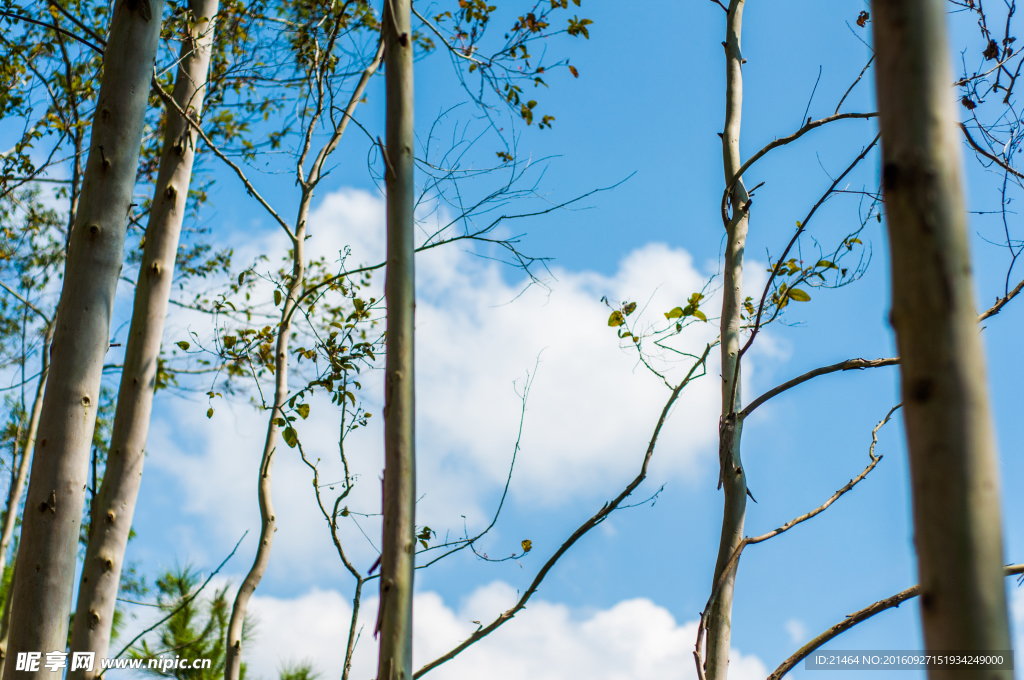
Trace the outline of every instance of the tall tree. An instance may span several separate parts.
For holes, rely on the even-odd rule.
[[[732,0],[728,7],[725,48],[726,62],[726,110],[724,132],[722,136],[724,173],[733,217],[725,224],[727,241],[723,271],[723,295],[720,338],[721,344],[721,409],[719,450],[720,464],[719,486],[724,489],[724,505],[720,544],[713,580],[713,589],[719,592],[709,611],[706,673],[709,680],[721,680],[727,677],[731,631],[731,614],[736,564],[731,558],[743,539],[747,489],[740,453],[741,434],[743,421],[740,412],[740,361],[743,321],[743,265],[749,217],[749,198],[739,171],[742,166],[739,143],[742,115],[743,86],[741,41],[744,0]]]
[[[135,292],[134,306],[122,372],[115,418],[103,482],[91,509],[90,535],[81,577],[71,644],[72,651],[94,651],[97,657],[107,657],[122,568],[140,486],[162,339],[195,156],[197,133],[180,112],[198,121],[202,111],[210,62],[215,18],[219,5],[218,0],[192,0],[188,6],[192,15],[187,39],[182,42],[179,66],[173,96],[174,106],[168,106],[164,134],[164,146],[146,233],[144,251]],[[87,672],[84,668],[69,672],[71,678],[96,677],[99,667]]]
[[[114,296],[121,267],[126,226],[133,206],[133,195],[149,89],[160,32],[163,0],[121,0],[114,8],[108,42],[104,51],[104,69],[93,123],[82,191],[70,236],[62,293],[51,350],[51,361],[26,503],[18,560],[24,566],[16,571],[12,588],[11,631],[4,675],[13,676],[18,652],[65,649],[89,456],[104,357],[109,347],[109,332]],[[21,676],[43,677],[49,673],[42,667],[37,671],[23,671]]]
[[[876,81],[882,142],[882,175],[891,257],[892,303],[891,317],[901,358],[901,387],[912,483],[914,527],[921,589],[922,625],[928,650],[1011,650],[1004,585],[998,470],[988,399],[983,355],[976,322],[961,177],[961,160],[949,62],[944,0],[873,0],[874,42],[878,63]],[[930,677],[949,677],[955,672],[945,667],[930,670]],[[988,671],[984,677],[1012,677],[1012,671]]]
[[[416,540],[415,536],[414,343],[415,288],[414,283],[414,104],[413,49],[410,0],[395,0],[386,2],[382,32],[385,45],[386,89],[386,197],[387,261],[385,291],[387,310],[384,420],[385,424],[385,468],[383,486],[383,529],[378,627],[380,638],[377,680],[410,680],[412,676],[412,603]]]

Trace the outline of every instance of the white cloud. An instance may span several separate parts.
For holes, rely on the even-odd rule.
[[[511,488],[512,501],[554,507],[615,493],[635,475],[669,389],[637,361],[636,352],[621,347],[607,321],[610,311],[600,299],[637,301],[640,309],[631,317],[641,328],[666,319],[661,315],[703,287],[706,279],[686,251],[651,243],[625,255],[614,275],[554,268],[549,290],[506,280],[499,265],[452,245],[435,249],[418,257],[417,361],[418,491],[424,496],[418,506],[418,523],[460,530],[463,514],[471,530],[482,525],[489,510],[481,503],[504,485],[517,433],[521,404],[518,393],[540,357]],[[200,529],[178,527],[182,548],[199,562],[217,562],[202,546],[236,539],[244,529],[257,530],[256,475],[267,416],[244,404],[219,405],[213,420],[205,419],[205,407],[175,399],[163,399],[149,441],[150,465],[178,480],[182,511],[202,520]],[[324,568],[340,574],[340,566],[310,488],[311,475],[293,450],[280,449],[275,465],[273,498],[279,526],[272,563],[292,582],[309,586],[322,582]],[[655,485],[669,478],[691,480],[713,473],[718,409],[718,354],[711,352],[706,375],[684,390],[663,431],[650,472]],[[353,249],[349,264],[378,261],[383,251],[383,205],[379,199],[361,191],[343,191],[328,195],[310,219],[309,255],[333,258],[348,245]],[[379,372],[363,380],[370,410],[378,416],[345,445],[359,484],[346,504],[369,513],[378,511],[382,450]],[[323,460],[321,482],[338,480],[336,409],[314,401],[313,416],[298,425],[309,454]],[[698,353],[718,335],[715,322],[691,326],[674,346]],[[274,232],[249,241],[238,262],[262,252],[281,252],[285,241]],[[664,353],[657,366],[678,382],[693,360]],[[343,536],[358,560],[373,555],[356,527],[346,522]],[[718,293],[710,292],[705,308],[714,310]],[[378,535],[373,520],[365,520],[368,535]]]
[[[808,630],[806,625],[801,621],[797,619],[790,619],[785,624],[785,629],[794,644],[800,644],[806,641],[808,636]]]
[[[536,599],[515,618],[453,660],[436,668],[427,676],[433,680],[498,680],[587,678],[591,680],[647,680],[695,677],[692,650],[696,632],[696,621],[679,625],[668,611],[645,598],[622,601],[608,609],[586,611]],[[258,635],[245,659],[255,677],[274,678],[283,661],[309,659],[325,678],[340,676],[351,611],[350,602],[335,591],[313,590],[293,600],[254,596],[250,610],[259,618]],[[417,594],[414,605],[414,670],[442,654],[467,637],[476,627],[474,620],[488,622],[515,601],[516,592],[505,583],[496,582],[476,590],[456,609],[451,608],[434,592]],[[376,646],[372,634],[377,599],[365,598],[361,614],[362,633],[352,669],[352,680],[368,680],[375,676]],[[734,680],[759,680],[768,674],[764,664],[755,656],[743,655],[734,649],[730,675]]]

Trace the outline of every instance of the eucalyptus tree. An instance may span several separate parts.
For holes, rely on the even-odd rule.
[[[891,256],[892,320],[901,359],[901,384],[912,487],[915,544],[920,582],[920,607],[925,646],[932,651],[956,649],[989,652],[1011,649],[1003,569],[999,477],[981,341],[977,329],[961,174],[961,141],[949,85],[953,79],[949,64],[945,3],[940,0],[876,0],[872,2],[882,149],[882,176]],[[957,672],[944,666],[930,669],[929,677],[951,677]],[[987,670],[986,677],[1012,677],[1012,670]]]
[[[411,0],[396,0],[387,4],[383,17],[382,35],[386,70],[386,145],[383,150],[386,165],[387,203],[387,258],[385,296],[387,302],[386,357],[384,408],[385,462],[383,488],[383,528],[379,611],[376,631],[380,636],[377,678],[388,680],[405,680],[412,677],[413,587],[416,542],[415,505],[416,500],[414,316],[415,305],[414,228],[415,185],[414,82]]]
[[[197,0],[189,6],[173,97],[174,107],[168,110],[164,127],[164,147],[145,234],[143,255],[135,291],[135,300],[117,399],[117,407],[103,480],[91,509],[90,535],[80,579],[74,627],[71,640],[71,650],[93,652],[97,658],[107,657],[123,562],[139,490],[165,320],[168,309],[182,226],[185,218],[197,137],[183,116],[197,120],[201,118],[213,43],[214,26],[219,4],[217,0]],[[100,669],[70,671],[71,677],[94,677]]]
[[[160,32],[163,0],[122,1],[114,6],[82,189],[70,236],[62,293],[52,345],[50,367],[26,502],[31,511],[24,517],[18,563],[31,566],[16,570],[12,588],[11,630],[5,673],[13,674],[16,652],[63,648],[66,638],[89,455],[104,358],[109,348],[109,330],[114,294],[121,267],[124,238],[131,207],[149,88]]]

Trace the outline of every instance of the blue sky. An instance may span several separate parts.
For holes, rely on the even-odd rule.
[[[522,560],[492,565],[461,555],[418,574],[419,650],[444,650],[474,627],[468,621],[497,615],[563,539],[633,478],[667,390],[618,345],[599,297],[648,302],[651,322],[715,274],[723,237],[720,218],[724,11],[708,0],[662,3],[584,3],[582,14],[594,19],[590,40],[567,43],[581,78],[555,77],[540,102],[557,118],[553,130],[521,129],[520,156],[552,157],[539,187],[559,201],[630,178],[573,209],[515,224],[524,252],[553,258],[549,293],[535,288],[513,302],[524,283],[521,274],[455,248],[421,258],[418,361],[422,513],[436,530],[477,526],[499,499],[520,413],[514,388],[538,364],[509,502],[485,550],[505,555],[528,537],[535,550]],[[656,503],[619,512],[574,547],[548,576],[530,609],[468,655],[435,671],[436,677],[692,677],[693,624],[708,595],[718,542],[722,499],[716,485],[717,374],[711,369],[676,409],[637,501],[665,486]],[[865,481],[821,516],[743,554],[732,621],[737,677],[769,671],[807,640],[850,613],[916,583],[902,425],[897,416],[879,435],[880,464]],[[160,394],[148,447],[150,455],[129,553],[151,575],[179,560],[209,571],[247,528],[251,534],[223,573],[237,584],[250,564],[259,527],[254,480],[264,418],[243,402],[224,407],[208,422],[203,405]],[[820,504],[866,466],[871,429],[899,399],[895,367],[821,377],[771,401],[745,424],[743,454],[756,504],[748,503],[747,534],[762,533]],[[797,128],[821,72],[808,117],[828,116],[871,55],[854,20],[867,3],[802,1],[747,5],[743,157]],[[253,606],[262,619],[253,670],[268,677],[277,658],[311,656],[332,677],[342,641],[328,633],[351,589],[310,500],[308,473],[294,459],[280,459],[275,497],[283,521],[273,559]],[[871,220],[862,237],[873,255],[866,276],[851,287],[817,293],[759,339],[746,378],[746,400],[809,369],[850,358],[893,356],[884,225]],[[763,284],[767,252],[776,256],[816,198],[876,133],[874,122],[844,120],[767,156],[747,177],[748,187],[765,180],[752,209],[748,275],[751,295]],[[1019,458],[1021,365],[1016,354],[1024,316],[1015,301],[983,331],[1001,457],[1006,560],[1024,560]],[[338,165],[321,188],[311,225],[316,249],[352,245],[360,260],[380,252],[381,203],[364,169],[369,140],[350,132],[337,153]],[[215,241],[234,244],[240,259],[281,245],[273,226],[227,172],[211,165],[219,178],[206,219]],[[921,646],[914,602],[863,623],[828,646],[833,649],[913,649]],[[417,126],[423,132],[439,112],[461,98],[445,57],[421,61],[417,75]],[[981,239],[994,227],[988,217],[971,218],[979,308],[1000,293],[1008,257]],[[831,200],[816,217],[810,236],[832,245],[857,223],[857,197]],[[372,511],[381,455],[379,430],[371,427],[353,441],[367,511]],[[967,158],[970,209],[998,206],[997,178]],[[372,131],[382,129],[382,80],[375,81],[359,120]],[[867,76],[846,100],[844,111],[873,111],[873,84]],[[850,190],[875,189],[877,154],[850,177]],[[256,175],[256,184],[291,212],[280,178]],[[325,422],[302,434],[329,455],[332,424]],[[372,551],[351,527],[345,534],[364,567],[372,563]],[[956,16],[953,39],[978,47],[970,20]],[[166,340],[175,341],[192,320],[171,318]],[[696,328],[687,339],[698,352],[714,329]],[[1018,626],[1024,625],[1024,600],[1009,580]],[[368,378],[368,404],[378,414],[377,378]],[[364,669],[373,653],[368,631],[361,642]],[[653,652],[635,641],[613,654],[631,634],[650,642]]]

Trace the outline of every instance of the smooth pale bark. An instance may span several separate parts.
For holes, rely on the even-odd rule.
[[[72,651],[95,652],[97,659],[108,654],[119,583],[143,471],[144,451],[150,422],[158,361],[194,158],[196,132],[174,109],[168,109],[162,154],[137,285],[107,463],[103,480],[92,508],[89,542],[81,576],[71,646]],[[173,97],[179,108],[198,120],[202,109],[213,40],[213,19],[218,10],[218,0],[193,0],[189,6],[196,19],[189,40],[183,43]],[[68,679],[94,678],[102,671],[97,664],[91,672],[81,669],[68,673]]]
[[[380,65],[383,55],[383,44],[363,73],[340,120],[331,119],[334,123],[334,130],[330,138],[317,154],[311,166],[308,177],[302,175],[314,127],[324,112],[321,107],[308,125],[305,145],[298,161],[298,182],[302,188],[293,247],[293,273],[282,312],[276,351],[277,360],[274,405],[271,412],[258,481],[258,494],[262,520],[260,541],[254,563],[236,595],[229,623],[225,670],[225,680],[239,680],[241,672],[242,636],[248,603],[260,582],[269,562],[276,524],[272,502],[272,469],[278,434],[278,419],[283,417],[284,404],[288,397],[288,350],[291,325],[304,284],[304,247],[307,221],[316,186],[324,175],[323,170],[326,160],[336,149],[371,78]],[[354,644],[350,634],[348,659]],[[347,665],[342,677],[346,677],[349,670]],[[322,79],[318,87],[323,87]]]
[[[739,147],[743,94],[741,41],[744,0],[732,0],[729,6],[725,47],[727,74],[726,113],[723,137],[723,159],[725,182],[733,187],[730,196],[732,218],[727,225],[727,242],[723,272],[723,305],[721,319],[722,406],[720,430],[720,479],[724,494],[722,529],[712,588],[721,586],[709,612],[705,672],[708,680],[722,680],[728,676],[732,602],[737,562],[724,577],[723,572],[743,538],[747,487],[740,456],[742,417],[740,413],[740,367],[743,260],[748,227],[747,194],[741,178],[734,175],[742,166]]]
[[[272,470],[279,437],[278,419],[285,418],[284,409],[288,396],[288,353],[293,311],[303,290],[304,274],[304,248],[307,219],[313,190],[304,188],[293,246],[293,271],[284,303],[275,351],[275,391],[258,478],[258,495],[261,517],[261,533],[254,562],[236,595],[229,624],[225,669],[225,680],[239,680],[241,672],[242,634],[249,600],[260,582],[269,562],[274,536],[277,529],[275,513],[272,501]]]
[[[69,244],[61,299],[58,307],[49,372],[26,501],[13,594],[9,646],[4,676],[8,678],[59,678],[60,671],[14,671],[17,652],[65,650],[90,449],[96,416],[104,357],[109,349],[109,328],[138,164],[144,120],[160,29],[164,0],[120,0],[114,7],[81,196]]]
[[[386,4],[383,32],[385,43],[386,86],[386,113],[387,263],[385,289],[387,308],[385,392],[385,468],[383,486],[383,528],[378,626],[380,641],[377,680],[410,680],[412,676],[412,606],[415,534],[414,363],[414,322],[415,300],[414,271],[414,127],[413,50],[411,38],[411,0],[395,0]]]
[[[901,359],[901,387],[910,464],[924,640],[928,650],[1011,650],[1004,585],[997,457],[993,438],[982,349],[976,323],[961,178],[961,163],[945,23],[946,6],[944,0],[872,0],[879,118],[882,136],[882,173],[891,256],[892,298],[891,318]],[[1012,678],[1012,671],[977,670],[973,678]],[[954,669],[936,668],[929,672],[931,678],[953,677]]]

